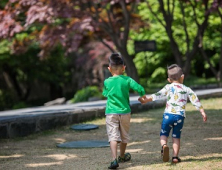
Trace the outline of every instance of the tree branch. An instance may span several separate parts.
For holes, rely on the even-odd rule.
[[[187,25],[185,19],[184,7],[182,3],[184,2],[180,2],[180,5],[183,18],[183,25],[186,37],[187,51],[188,53],[190,50],[190,42],[189,35],[187,29]]]
[[[164,25],[164,23],[162,21],[152,9],[152,8],[149,3],[147,0],[147,5],[149,9],[154,16],[158,21],[165,29],[166,25]]]
[[[101,38],[98,37],[98,38],[104,45],[105,46],[112,52],[115,52],[115,50],[108,44]]]
[[[191,1],[189,1],[192,7],[194,14],[194,18],[196,25],[197,23],[198,28],[200,24],[198,22],[196,13],[195,8],[197,8],[197,3],[198,2],[194,1],[195,5],[194,3],[193,5]]]
[[[173,6],[171,14],[172,13],[173,14],[174,13],[175,5],[175,1],[173,0]]]
[[[109,23],[108,25],[110,25],[111,32],[108,33],[111,38],[118,49],[119,47],[120,49],[121,43],[122,42],[118,41],[118,39],[119,35],[120,37],[120,32],[116,32],[114,28],[113,27],[111,18],[110,14],[111,16],[111,11],[109,11],[106,7],[106,12],[108,17]],[[105,21],[102,22],[105,23]],[[106,30],[107,29],[103,30],[106,31]]]
[[[93,12],[91,7],[89,3],[88,5],[88,9],[89,7],[90,11],[92,14],[95,13],[95,16],[92,15],[92,17],[100,26],[103,30],[105,32],[111,37],[115,45],[118,47],[120,46],[120,43],[118,41],[117,34],[114,29],[111,23],[112,23],[111,16],[110,18],[110,13],[106,7],[107,16],[109,21],[110,22],[106,22],[103,18],[99,16],[99,11],[98,9],[92,1],[93,5],[93,6],[95,10],[95,12]],[[115,51],[110,47],[109,46],[109,45],[104,42],[100,37],[96,36],[99,41],[100,41],[108,48],[112,51]],[[103,22],[99,22],[100,19]]]
[[[202,23],[202,24],[197,23],[198,28],[197,33],[192,46],[192,50],[188,53],[187,54],[187,59],[185,65],[185,67],[190,67],[190,62],[200,47],[201,49],[202,47],[202,40],[203,36],[208,24],[208,21],[210,13],[206,11],[208,11],[208,9],[206,5],[205,11],[206,12],[204,17],[205,17],[203,22]]]
[[[128,37],[129,33],[130,21],[130,16],[128,11],[126,7],[126,3],[123,1],[121,1],[119,2],[123,11],[123,13],[125,20],[123,35],[122,43],[125,44],[127,44]]]
[[[164,8],[164,1],[162,0],[157,0],[159,1],[160,11],[162,12],[164,19],[166,23],[166,24],[165,28],[168,36],[170,40],[170,45],[176,61],[177,63],[178,64],[182,66],[183,62],[182,64],[182,56],[177,43],[176,42],[174,37],[173,36],[173,32],[172,27],[173,17],[171,15],[173,14],[169,15],[168,15]]]
[[[220,54],[220,55],[219,68],[220,66],[219,70],[220,76],[219,74],[220,82],[220,87],[222,87],[222,26],[221,28],[221,33],[220,31],[221,35],[221,44],[220,51],[221,49]],[[217,8],[217,11],[220,17],[221,22],[222,24],[222,14],[219,8]]]
[[[136,5],[136,2],[131,2],[131,7],[129,13],[133,13],[135,9]]]
[[[167,0],[167,12],[169,17],[171,15],[170,8],[170,2],[169,1],[171,0]]]
[[[109,25],[109,26],[112,31],[111,33],[116,34],[115,29],[113,28],[111,16],[110,17],[111,13],[106,7],[106,12],[108,17],[108,21],[110,21],[106,24],[108,25]],[[104,21],[103,19],[103,23],[107,23]],[[113,17],[113,14],[112,15]]]
[[[218,79],[217,72],[211,62],[204,50],[202,46],[201,48],[199,48],[202,55],[207,62],[210,66],[210,68],[216,79]]]
[[[91,15],[91,16],[97,23],[98,24],[102,25],[102,26],[104,29],[105,30],[111,34],[115,33],[114,32],[114,30],[112,29],[112,25],[111,27],[107,22],[105,22],[103,18],[99,16],[99,12],[98,9],[92,1],[93,6],[95,10],[95,13],[92,9],[91,3],[88,3],[88,9],[90,9],[90,13],[92,14],[96,14],[95,15]],[[100,20],[103,22],[99,22],[99,18]]]

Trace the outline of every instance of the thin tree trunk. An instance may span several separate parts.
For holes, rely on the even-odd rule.
[[[53,100],[57,98],[63,97],[63,91],[62,87],[54,83],[53,83],[48,84],[50,85],[50,99]]]
[[[9,89],[13,89],[13,85],[10,79],[10,77],[7,72],[3,71],[2,75],[3,75],[5,81],[7,86]]]
[[[17,80],[16,76],[16,72],[12,71],[14,70],[7,65],[9,64],[4,64],[3,67],[3,71],[7,73],[8,77],[9,76],[11,81],[13,85],[13,87],[16,92],[19,99],[22,99],[23,97],[23,93],[21,87],[19,86],[19,82]]]
[[[178,45],[175,40],[173,36],[172,24],[173,20],[174,10],[170,11],[170,7],[168,2],[167,7],[168,11],[165,10],[165,5],[163,0],[159,0],[160,7],[160,11],[162,12],[165,22],[166,25],[163,25],[163,22],[162,24],[165,28],[167,34],[170,40],[170,44],[172,51],[174,55],[175,60],[178,65],[183,66],[182,57],[182,55],[179,49]],[[155,14],[155,13],[151,11],[156,17],[158,20],[158,14]]]
[[[139,78],[137,70],[133,61],[133,59],[128,53],[126,49],[125,50],[123,49],[119,49],[119,51],[120,51],[126,65],[126,71],[127,75],[135,80],[135,81],[139,83]]]
[[[189,3],[192,5],[194,14],[195,22],[198,28],[198,30],[193,44],[191,50],[190,47],[190,39],[187,30],[187,25],[185,21],[185,15],[184,11],[185,9],[182,3],[181,6],[181,12],[183,16],[183,24],[186,37],[187,50],[185,54],[182,54],[175,39],[173,35],[172,25],[174,20],[174,3],[171,3],[171,6],[169,0],[167,2],[162,0],[158,0],[159,2],[159,10],[162,14],[164,18],[165,24],[162,22],[161,18],[158,17],[159,13],[155,13],[149,5],[148,3],[148,6],[150,10],[165,29],[168,36],[170,40],[170,44],[175,60],[177,64],[183,67],[184,73],[188,76],[189,76],[191,67],[191,61],[194,57],[198,50],[200,46],[200,40],[202,39],[203,35],[208,23],[208,20],[210,13],[206,11],[208,11],[208,3],[204,1],[205,9],[205,17],[203,22],[201,23],[198,22],[197,17],[195,10],[197,6],[197,2],[196,1],[193,3]],[[185,62],[183,59],[184,55],[186,57]]]
[[[26,101],[29,96],[31,89],[31,85],[27,84],[27,87],[23,90],[20,83],[17,79],[17,72],[14,71],[13,68],[12,68],[6,64],[3,67],[4,72],[3,70],[5,80],[11,89],[12,88],[16,91],[18,98],[23,101]]]
[[[219,69],[219,77],[220,81],[219,86],[222,87],[222,25],[221,28],[221,39],[220,54]],[[220,17],[221,21],[222,24],[222,14],[218,8],[218,13]]]
[[[219,77],[220,81],[219,86],[222,87],[222,31],[221,34],[221,46],[220,50],[221,48],[220,56],[219,69]]]
[[[200,51],[202,55],[209,65],[212,72],[217,80],[218,80],[217,72],[210,61],[210,60],[206,54],[203,48],[204,47],[200,48]]]

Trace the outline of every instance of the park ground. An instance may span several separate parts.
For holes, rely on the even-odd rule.
[[[171,162],[163,163],[160,156],[159,132],[162,118],[163,108],[157,109],[152,109],[144,112],[132,114],[130,134],[131,140],[127,148],[127,152],[130,152],[132,156],[132,160],[126,163],[120,163],[119,169],[134,170],[164,170],[168,169],[183,170],[222,170],[222,98],[211,98],[213,99],[201,100],[202,103],[208,116],[208,121],[204,123],[200,114],[190,103],[187,105],[186,118],[182,134],[180,155],[182,162],[178,164],[171,164]],[[21,138],[0,140],[0,169],[7,170],[85,170],[89,169],[94,170],[102,170],[107,168],[111,160],[111,153],[109,147],[102,148],[80,149],[64,149],[55,147],[57,144],[65,142],[81,140],[106,140],[107,138],[104,118],[100,118],[84,123],[91,123],[99,125],[99,129],[81,132],[72,130],[71,131],[70,126],[62,127],[53,130],[47,131]],[[172,141],[170,137],[169,143],[170,151],[172,157]]]

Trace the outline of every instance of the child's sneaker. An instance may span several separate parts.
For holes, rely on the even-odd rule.
[[[119,165],[117,159],[116,159],[112,162],[111,162],[110,166],[107,168],[112,169],[117,169],[115,168],[119,167]]]
[[[165,143],[162,147],[161,154],[162,154],[163,162],[168,162],[169,160],[169,148]]]
[[[119,156],[118,158],[118,162],[125,162],[131,160],[131,154],[129,153],[125,153],[123,158]]]

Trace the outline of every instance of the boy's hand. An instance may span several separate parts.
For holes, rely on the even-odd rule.
[[[203,109],[200,109],[201,115],[202,113],[203,121],[206,122],[207,120],[207,116]]]
[[[143,96],[138,98],[138,102],[139,101],[143,104],[147,102],[145,102],[146,96],[145,95]]]
[[[206,114],[202,114],[203,120],[205,123],[207,120],[207,115]]]
[[[151,96],[147,98],[145,95],[137,99],[142,103],[142,104],[150,102],[153,100]]]

